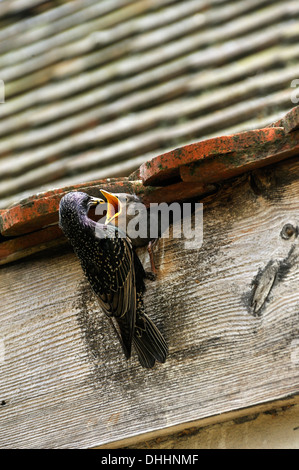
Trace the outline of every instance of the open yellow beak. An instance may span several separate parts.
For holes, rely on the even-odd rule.
[[[100,190],[103,195],[106,199],[108,204],[106,218],[105,223],[106,225],[112,221],[112,220],[117,218],[120,214],[122,209],[121,206],[119,199],[114,195],[104,190]]]

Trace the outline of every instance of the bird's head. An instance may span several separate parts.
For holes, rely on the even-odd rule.
[[[133,194],[123,193],[111,193],[105,190],[101,189],[101,192],[105,198],[107,202],[107,208],[106,219],[105,223],[106,225],[110,223],[116,223],[121,216],[121,215],[125,215],[128,211],[128,207],[130,206],[132,214],[134,213],[134,208],[133,210],[132,204],[140,204],[140,200],[137,196]]]
[[[66,234],[72,226],[78,222],[87,219],[87,215],[91,207],[101,204],[106,202],[102,199],[93,197],[83,192],[77,191],[73,191],[75,192],[70,192],[63,196],[60,202],[59,211],[59,225]]]

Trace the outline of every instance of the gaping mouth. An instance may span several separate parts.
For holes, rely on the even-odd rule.
[[[118,217],[121,213],[122,209],[121,204],[118,198],[114,195],[102,189],[101,192],[106,199],[108,204],[106,218],[105,223],[106,225]]]

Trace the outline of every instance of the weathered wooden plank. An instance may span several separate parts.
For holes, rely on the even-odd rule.
[[[298,397],[294,397],[287,400],[280,400],[267,404],[259,405],[237,412],[233,412],[201,421],[198,427],[195,425],[187,429],[173,429],[171,433],[154,438],[149,435],[138,442],[134,439],[121,443],[115,443],[117,447],[139,449],[292,449],[298,449],[298,428],[299,412]],[[110,445],[103,448],[111,448],[114,444]]]
[[[2,447],[89,447],[108,443],[150,431],[154,431],[214,415],[289,396],[298,392],[299,383],[298,362],[299,334],[298,307],[298,266],[299,160],[295,158],[273,166],[224,184],[219,193],[204,200],[204,245],[187,249],[183,239],[160,239],[154,253],[159,276],[155,282],[148,281],[146,309],[163,332],[169,344],[170,352],[167,362],[150,371],[141,369],[135,357],[126,362],[107,319],[103,317],[96,300],[82,277],[80,266],[70,250],[58,249],[0,268],[2,307],[0,317],[0,334],[2,349],[0,369],[0,402],[5,402],[0,411],[0,438]],[[256,313],[253,300],[264,272],[271,261],[278,264],[277,276],[261,308]],[[141,258],[148,264],[147,253],[140,251]],[[292,232],[284,227],[288,224],[296,229]]]

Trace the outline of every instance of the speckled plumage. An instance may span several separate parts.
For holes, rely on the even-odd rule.
[[[72,192],[67,194],[61,199],[59,211],[59,225],[72,245],[74,250],[80,261],[82,268],[106,315],[116,322],[120,340],[126,357],[130,358],[132,345],[134,344],[140,362],[143,367],[152,368],[157,360],[164,363],[167,353],[167,346],[163,337],[151,320],[145,315],[143,300],[145,272],[139,259],[132,247],[129,237],[121,237],[118,228],[112,225],[104,225],[95,222],[88,217],[88,212],[92,198],[85,193],[79,192]]]

